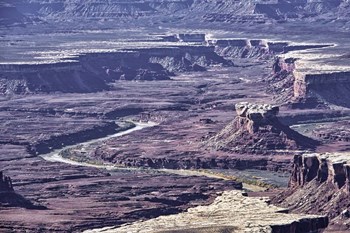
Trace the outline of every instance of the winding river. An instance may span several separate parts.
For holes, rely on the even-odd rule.
[[[208,172],[204,170],[162,169],[139,168],[135,167],[127,167],[117,166],[111,163],[104,163],[98,164],[86,162],[76,161],[62,156],[63,152],[77,147],[92,146],[103,142],[109,139],[123,136],[129,134],[133,132],[158,125],[157,123],[153,122],[136,122],[132,121],[134,127],[108,136],[97,139],[90,140],[83,143],[79,143],[74,145],[67,146],[60,149],[55,150],[48,154],[40,155],[44,160],[51,162],[58,162],[76,166],[95,167],[93,168],[105,169],[111,171],[122,171],[120,170],[128,171],[135,170],[147,172],[159,172],[175,174],[186,176],[205,176],[209,177],[223,179],[227,179],[221,174],[237,177],[258,177],[258,179],[264,181],[268,183],[277,185],[282,186],[283,183],[287,184],[288,176],[279,176],[282,174],[275,174],[269,171],[253,170],[242,171],[234,170],[225,171],[221,170],[209,170],[212,171],[216,171],[216,173]],[[261,191],[265,190],[265,188],[250,184],[243,183],[243,188],[247,190],[256,191]]]
[[[91,140],[87,141],[83,143],[79,143],[74,145],[67,146],[60,149],[55,150],[50,153],[42,155],[39,155],[45,160],[51,162],[59,162],[77,166],[95,167],[96,168],[111,170],[123,169],[127,169],[129,170],[133,168],[124,168],[116,166],[112,164],[95,164],[75,161],[61,156],[61,152],[74,148],[78,146],[85,146],[102,142],[112,138],[120,137],[145,128],[157,126],[158,124],[154,122],[136,122],[132,121],[132,122],[135,126],[130,129],[113,134],[105,137]]]

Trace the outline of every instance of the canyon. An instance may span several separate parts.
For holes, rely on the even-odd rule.
[[[0,231],[7,232],[282,232],[349,232],[349,168],[350,74],[349,57],[349,0],[330,1],[283,0],[265,1],[142,0],[134,1],[21,0],[5,1],[0,6]]]

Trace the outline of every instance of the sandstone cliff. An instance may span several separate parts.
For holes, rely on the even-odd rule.
[[[332,229],[349,230],[350,216],[350,197],[350,154],[346,152],[341,153],[336,153],[310,154],[296,155],[294,158],[293,167],[288,189],[277,196],[272,201],[275,203],[288,208],[294,212],[314,213],[321,214],[327,214],[331,220]]]
[[[319,102],[323,102],[340,106],[346,107],[350,107],[350,98],[349,94],[350,88],[350,72],[335,72],[331,73],[309,74],[305,74],[294,71],[293,74],[295,78],[294,85],[294,99],[299,102],[308,102],[312,103]]]
[[[177,47],[143,49],[139,49],[116,52],[104,53],[93,53],[77,55],[72,62],[67,62],[63,61],[50,64],[38,64],[0,65],[0,93],[7,94],[41,93],[58,92],[66,92],[71,93],[78,92],[94,92],[111,89],[109,84],[117,80],[169,80],[175,73],[193,71],[204,71],[206,66],[217,65],[233,65],[231,63],[215,53],[213,47],[203,46],[181,46]]]

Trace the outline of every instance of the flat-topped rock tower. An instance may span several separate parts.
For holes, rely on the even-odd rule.
[[[267,104],[255,104],[246,102],[242,102],[235,105],[237,115],[232,122],[228,124],[225,128],[209,139],[209,145],[219,150],[226,150],[244,153],[258,153],[262,154],[269,153],[274,153],[278,150],[284,150],[290,152],[286,150],[295,150],[299,149],[308,150],[312,150],[317,146],[318,142],[314,140],[304,136],[284,125],[279,121],[277,116],[279,111],[279,107]]]

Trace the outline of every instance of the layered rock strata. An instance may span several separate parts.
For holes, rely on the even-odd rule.
[[[186,212],[180,214],[160,217],[143,222],[139,222],[118,228],[95,230],[85,232],[117,232],[121,233],[134,232],[146,233],[149,232],[166,233],[189,232],[197,233],[210,232],[214,233],[225,232],[274,232],[291,232],[295,233],[320,232],[328,225],[328,217],[312,215],[306,215],[286,214],[284,209],[267,204],[267,198],[261,198],[245,197],[241,192],[235,191],[228,192],[224,192],[222,196],[217,197],[212,205],[206,206],[200,206],[190,209]]]
[[[272,68],[273,69],[272,73],[265,81],[267,81],[269,85],[267,92],[273,94],[276,102],[285,104],[286,103],[290,104],[291,107],[296,108],[326,108],[330,105],[335,105],[349,108],[350,98],[348,94],[350,89],[350,72],[345,71],[337,72],[311,73],[303,71],[299,71],[297,65],[297,59],[291,58],[281,58],[277,57]]]
[[[4,176],[2,171],[0,171],[0,192],[5,192],[14,191],[11,178],[7,176]]]
[[[282,42],[270,41],[262,39],[216,39],[214,40],[206,40],[209,45],[215,46],[215,51],[220,55],[225,57],[236,58],[259,58],[268,59],[278,54],[283,54],[292,51],[320,48],[330,46],[325,44],[313,45],[302,44],[298,45],[294,45],[287,42]],[[282,63],[282,59],[278,61]]]
[[[350,72],[336,72],[330,73],[310,74],[306,74],[295,71],[294,70],[293,75],[295,77],[294,86],[294,98],[299,102],[323,102],[345,107],[350,107],[350,98],[349,94],[350,88]]]
[[[233,64],[215,53],[213,47],[203,46],[181,46],[179,47],[159,48],[132,50],[107,53],[92,53],[79,55],[70,62],[62,61],[50,64],[16,65],[6,64],[0,65],[0,93],[9,94],[42,93],[59,92],[74,93],[95,92],[105,90],[109,90],[109,84],[117,80],[169,80],[175,73],[193,71],[204,71],[206,66],[217,65],[231,65]]]
[[[349,230],[350,218],[346,213],[350,213],[350,203],[349,199],[350,191],[350,153],[346,152],[339,152],[337,153],[319,153],[296,155],[294,158],[292,173],[289,183],[289,188],[274,198],[272,202],[282,206],[287,207],[293,212],[297,212],[325,214],[329,216],[333,226],[331,227],[343,230]]]
[[[170,0],[130,1],[126,2],[115,0],[104,2],[93,0],[83,1],[85,2],[61,0],[46,2],[35,0],[6,0],[4,4],[11,4],[21,15],[17,16],[15,21],[11,20],[5,21],[8,26],[21,19],[23,15],[31,19],[38,18],[42,21],[48,21],[63,22],[68,19],[71,20],[77,19],[82,20],[96,21],[100,20],[116,22],[117,20],[124,19],[144,21],[148,22],[155,18],[160,18],[167,22],[177,22],[181,19],[211,22],[250,23],[282,22],[299,20],[303,19],[312,20],[329,18],[329,14],[332,13],[338,16],[338,21],[348,19],[348,10],[349,2],[344,0],[337,0],[309,1],[302,0],[288,1],[270,1],[260,0],[256,1],[250,0],[244,2],[238,1],[223,1],[215,0],[211,1],[195,0],[180,0],[176,1]]]
[[[318,143],[312,139],[306,137],[294,131],[287,126],[281,124],[277,117],[279,108],[275,106],[263,104],[252,104],[245,102],[236,104],[236,111],[237,115],[234,120],[218,133],[209,139],[208,142],[209,146],[216,148],[214,149],[232,151],[244,153],[271,153],[276,150],[314,149]]]

